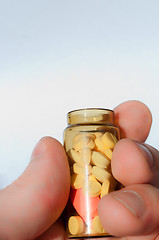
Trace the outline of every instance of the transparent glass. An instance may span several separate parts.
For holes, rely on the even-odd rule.
[[[112,110],[102,109],[80,109],[68,113],[68,126],[64,132],[64,146],[68,159],[70,167],[71,184],[70,189],[70,195],[66,210],[66,230],[69,238],[105,237],[111,236],[105,232],[100,221],[97,210],[99,201],[101,198],[110,192],[115,190],[120,189],[120,184],[114,178],[111,171],[111,160],[114,147],[117,142],[120,138],[119,128],[114,125],[114,113]]]

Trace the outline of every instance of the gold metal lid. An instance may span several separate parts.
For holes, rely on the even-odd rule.
[[[114,124],[114,111],[108,109],[98,108],[88,108],[84,109],[79,109],[69,112],[67,116],[68,118],[68,123],[69,125],[80,124]]]

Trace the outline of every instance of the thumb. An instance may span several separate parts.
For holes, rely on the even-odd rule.
[[[54,139],[50,137],[46,137],[41,139],[33,151],[30,163],[22,175],[10,185],[0,192],[0,218],[1,222],[0,227],[0,239],[11,239],[13,240],[34,239],[46,230],[50,225],[54,223],[61,214],[66,204],[69,193],[69,169],[66,156],[62,145]]]
[[[102,224],[106,231],[115,236],[123,237],[128,236],[140,236],[154,234],[158,234],[159,224],[159,190],[153,186],[148,184],[139,184],[137,185],[132,185],[123,189],[119,191],[113,192],[102,198],[99,204],[99,215],[101,218]]]

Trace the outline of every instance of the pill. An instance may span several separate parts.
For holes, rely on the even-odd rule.
[[[73,174],[72,176],[71,174],[71,187],[75,189],[78,189],[83,187],[85,180],[85,179],[84,175],[77,174]]]
[[[80,151],[82,148],[87,147],[88,142],[89,144],[90,138],[86,137],[83,138],[81,138],[74,142],[73,147],[76,151]]]
[[[92,170],[92,166],[91,165],[87,165],[87,163],[84,167],[82,166],[78,163],[74,163],[73,165],[73,169],[74,173],[83,175],[87,176],[91,174]]]
[[[93,140],[95,140],[96,137],[95,134],[91,133],[89,133],[88,136],[89,137]]]
[[[68,227],[70,234],[74,235],[81,234],[84,232],[85,226],[85,225],[81,217],[79,216],[71,216],[69,219],[68,223]]]
[[[112,155],[113,153],[111,149],[109,148],[105,150],[104,153],[110,160],[112,159]]]
[[[92,221],[92,225],[94,230],[98,233],[104,233],[104,229],[101,223],[99,216],[98,215],[94,217]]]
[[[73,140],[74,143],[82,139],[87,137],[88,138],[93,139],[91,140],[95,140],[95,135],[92,133],[83,132],[81,133],[76,134]]]
[[[96,179],[93,175],[90,175],[87,182],[86,183],[83,188],[84,193],[89,195],[91,197],[95,197],[100,195],[101,191],[101,185]]]
[[[101,190],[101,195],[100,196],[101,198],[110,192],[114,191],[117,185],[117,182],[113,176],[112,175],[110,179],[105,179],[102,185]]]
[[[112,175],[108,172],[107,173],[106,169],[103,169],[96,166],[93,166],[92,170],[92,174],[96,179],[102,183],[103,183],[105,179],[111,179]]]
[[[88,148],[93,149],[95,147],[95,143],[94,142],[91,138],[87,137],[83,137],[85,138],[80,138],[79,140],[75,142],[73,146],[76,151],[79,151],[84,148]]]
[[[82,148],[84,149],[80,150],[80,152],[79,152],[74,149],[70,149],[67,153],[68,156],[70,161],[71,161],[71,163],[77,162],[78,163],[83,166],[86,164],[89,164],[91,160],[91,149],[89,148]]]
[[[101,195],[100,196],[101,198],[109,193],[110,187],[110,180],[109,179],[105,179],[102,185],[101,190]]]
[[[110,165],[110,161],[105,155],[101,153],[96,151],[92,151],[91,163],[94,165],[95,165],[101,168],[108,168]]]
[[[109,148],[113,149],[115,145],[115,143],[111,133],[107,132],[104,134],[103,135],[101,138],[102,141],[104,145],[108,147]]]
[[[104,145],[101,139],[101,137],[97,137],[95,140],[96,149],[99,151],[104,152],[108,147]]]
[[[93,149],[95,145],[94,141],[95,139],[95,135],[91,133],[80,133],[76,135],[73,140],[73,145],[74,149],[78,151],[85,147],[89,147],[89,148]]]
[[[68,156],[71,161],[72,159],[72,162],[80,162],[80,153],[73,149],[69,149],[68,153],[67,151],[67,156]]]
[[[102,137],[103,133],[99,132],[95,132],[94,134],[96,138],[101,137]]]
[[[118,140],[115,135],[111,134],[111,136],[115,144],[119,141]]]
[[[93,149],[94,149],[95,145],[95,142],[92,140],[90,140],[87,145],[88,148]]]
[[[73,139],[73,141],[74,143],[78,141],[82,138],[84,138],[84,133],[79,133],[75,135]],[[86,135],[85,134],[85,136],[86,136]]]
[[[80,163],[83,167],[83,164],[85,167],[86,164],[90,164],[91,158],[91,149],[89,148],[84,148],[79,152],[80,154],[80,160],[79,165]]]
[[[77,212],[82,218],[85,222],[85,223],[90,224],[90,221],[98,214],[98,210],[97,210],[100,198],[98,196],[96,197],[91,197],[85,194],[84,193],[82,188],[80,189],[75,189],[71,188],[70,191],[70,200],[72,203]],[[88,207],[89,205],[89,209]]]

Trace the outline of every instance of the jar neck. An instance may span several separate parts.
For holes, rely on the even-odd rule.
[[[82,109],[76,110],[69,112],[67,116],[68,118],[68,125],[85,124],[110,124],[114,125],[114,111],[108,109],[94,108],[85,108],[87,109]]]

